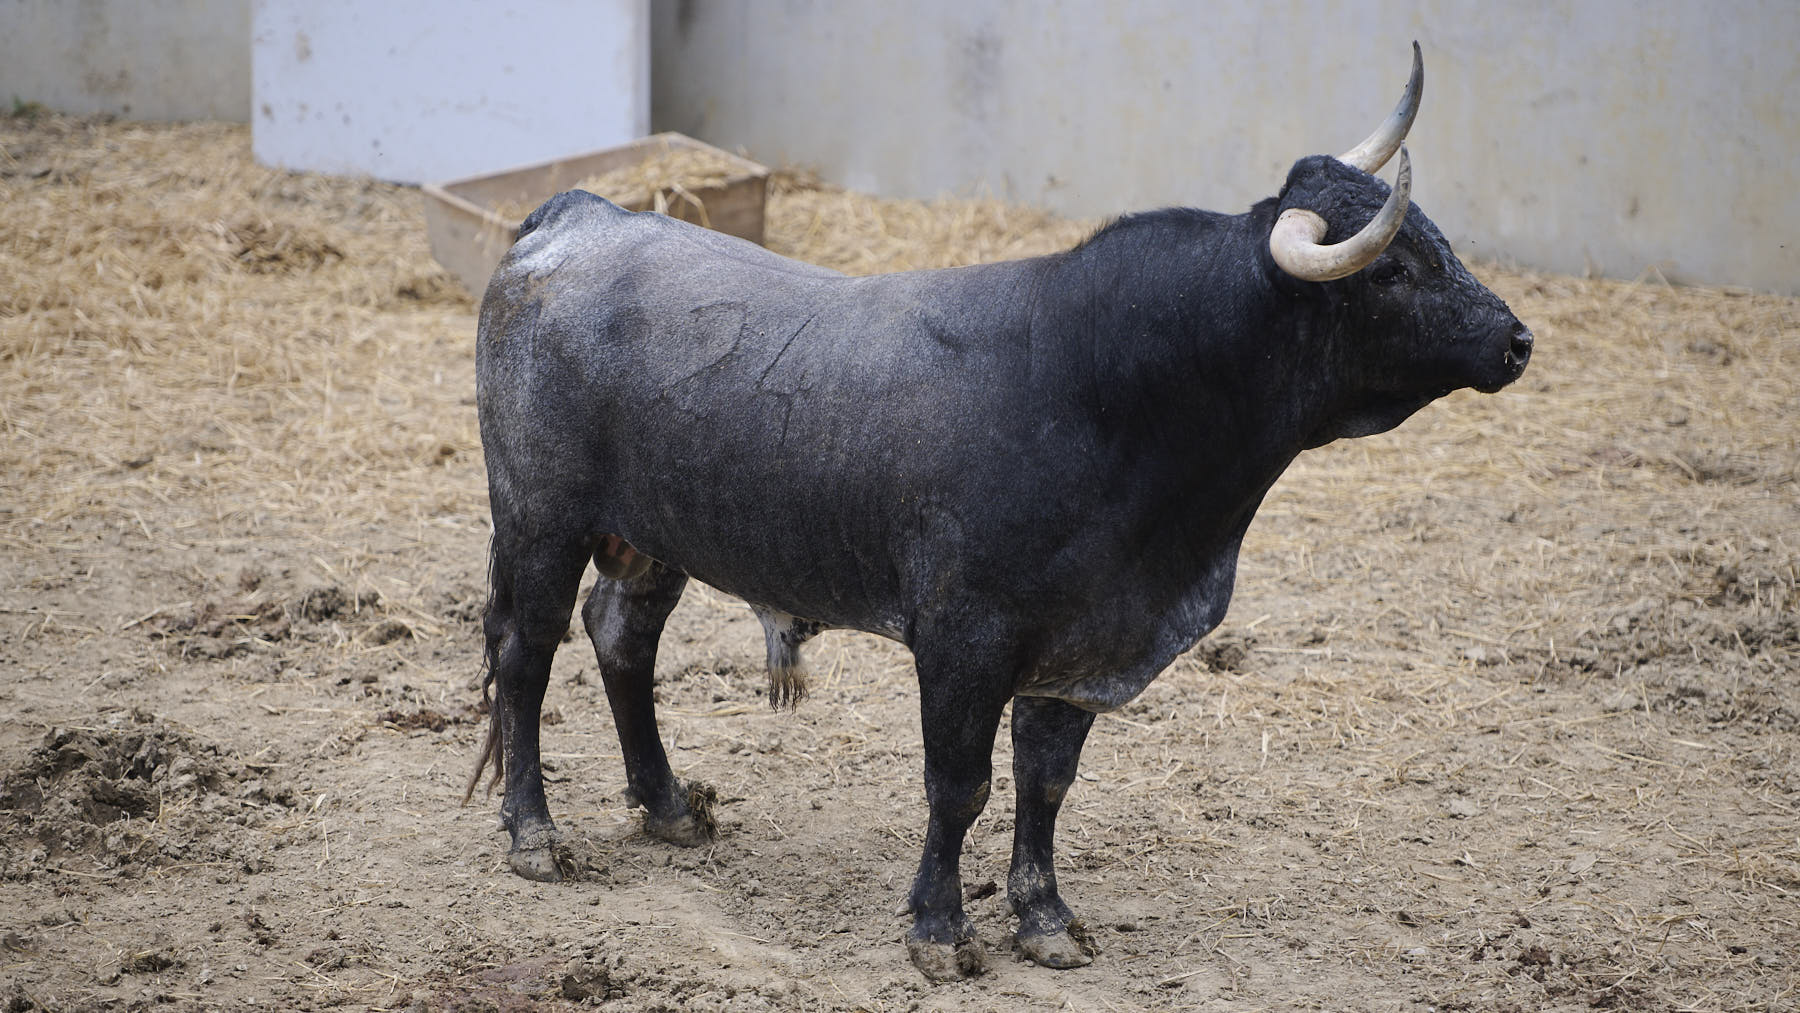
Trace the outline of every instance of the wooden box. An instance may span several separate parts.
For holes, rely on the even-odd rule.
[[[479,298],[494,270],[513,241],[523,217],[545,199],[593,177],[658,157],[671,148],[704,149],[742,169],[720,183],[691,189],[692,200],[685,198],[667,201],[667,214],[757,243],[762,243],[768,170],[761,165],[675,132],[649,136],[628,144],[584,155],[422,187],[429,242],[433,256]],[[647,210],[648,200],[624,205],[631,210]]]

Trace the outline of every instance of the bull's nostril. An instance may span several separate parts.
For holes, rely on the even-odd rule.
[[[1514,361],[1522,364],[1529,358],[1533,345],[1533,336],[1531,332],[1521,326],[1515,333],[1511,339],[1509,351],[1509,357]]]

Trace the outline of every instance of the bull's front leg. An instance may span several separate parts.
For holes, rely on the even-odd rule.
[[[1008,693],[993,671],[972,671],[965,662],[943,667],[922,656],[919,660],[926,791],[930,812],[923,854],[909,899],[914,921],[906,939],[912,963],[929,979],[942,982],[977,975],[986,970],[985,953],[975,928],[963,909],[959,859],[966,832],[986,805],[990,791],[992,744]]]
[[[1012,724],[1016,813],[1012,864],[1008,879],[1008,900],[1019,921],[1016,939],[1025,956],[1042,965],[1061,969],[1089,964],[1095,949],[1083,927],[1059,895],[1054,866],[1054,833],[1057,816],[1067,791],[1076,776],[1079,755],[1095,715],[1058,699],[1020,696],[1013,701]]]

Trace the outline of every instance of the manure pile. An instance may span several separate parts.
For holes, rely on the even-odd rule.
[[[487,516],[473,398],[474,302],[428,257],[416,191],[256,166],[243,126],[128,124],[49,117],[0,119],[0,714],[0,1004],[11,1010],[187,1007],[797,1010],[1327,1008],[1785,1010],[1800,991],[1800,299],[1475,267],[1539,335],[1533,366],[1512,390],[1443,399],[1393,433],[1309,451],[1272,490],[1245,544],[1236,600],[1224,626],[1127,707],[1097,721],[1059,829],[1061,886],[1101,948],[1092,968],[1056,974],[1008,958],[1005,883],[1012,817],[1009,738],[1001,731],[993,795],[963,858],[969,912],[998,959],[989,978],[930,990],[905,960],[903,901],[924,826],[916,695],[905,650],[865,635],[830,633],[809,647],[815,693],[797,714],[767,710],[759,626],[738,602],[694,586],[671,620],[657,672],[663,728],[677,772],[718,786],[719,842],[689,851],[647,840],[626,805],[611,717],[580,632],[558,656],[544,718],[552,807],[580,864],[567,884],[531,884],[507,874],[494,800],[456,807],[486,723],[477,706]],[[767,235],[774,250],[853,273],[944,266],[1066,248],[1094,227],[989,200],[876,200],[789,170],[771,180]]]

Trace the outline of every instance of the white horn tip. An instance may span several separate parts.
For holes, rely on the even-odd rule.
[[[1353,148],[1338,156],[1339,160],[1370,173],[1380,169],[1389,159],[1407,135],[1418,112],[1423,86],[1422,51],[1416,39],[1413,43],[1413,58],[1408,80],[1400,100],[1388,117],[1374,132]]]

